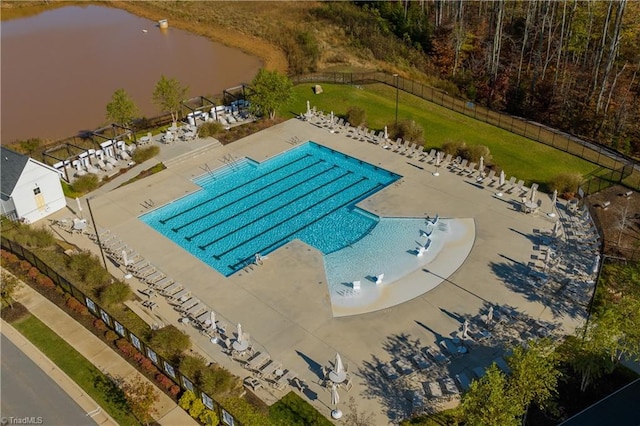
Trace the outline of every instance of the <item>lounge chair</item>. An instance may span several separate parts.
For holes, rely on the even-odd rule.
[[[494,179],[496,174],[496,170],[494,169],[493,169],[489,171],[489,173],[484,177],[480,176],[477,180],[479,182],[485,182],[491,183]]]
[[[449,164],[452,160],[452,154],[447,154],[443,161],[442,160],[443,165],[445,165]]]
[[[510,194],[515,193],[513,192],[520,193],[524,185],[524,180],[519,180],[516,185],[512,186],[507,192]]]
[[[174,283],[169,286],[161,290],[161,294],[162,293],[166,296],[172,296],[179,292],[179,291],[183,290],[183,286],[178,283]]]
[[[446,356],[439,350],[432,346],[428,346],[423,349],[432,360],[441,365],[446,364],[449,362],[449,358]]]
[[[508,180],[510,181],[505,181],[502,185],[498,186],[497,190],[498,189],[507,190],[507,191],[513,187],[515,183],[516,178],[517,177],[513,176]]]
[[[455,379],[459,386],[461,390],[465,391],[469,390],[471,383],[471,381],[465,373],[460,373],[455,376]]]
[[[474,172],[475,174],[475,169],[477,164],[474,162],[470,162],[465,169],[461,174],[467,176],[471,176]]]
[[[459,175],[462,175],[467,170],[468,160],[466,159],[462,159],[460,163],[456,165],[457,171]]]

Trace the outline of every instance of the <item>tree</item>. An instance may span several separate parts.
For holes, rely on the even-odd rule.
[[[525,417],[529,406],[533,401],[541,407],[552,398],[556,390],[558,379],[561,374],[557,367],[559,360],[553,344],[549,339],[527,341],[527,347],[519,346],[513,348],[512,355],[507,358],[511,373],[508,379],[509,391],[524,409]]]
[[[182,86],[178,80],[174,78],[167,78],[162,74],[160,79],[155,86],[152,97],[153,101],[163,112],[166,111],[170,113],[174,124],[177,120],[181,104],[185,97],[189,89],[188,86]]]
[[[281,74],[276,71],[268,71],[264,69],[260,69],[251,84],[251,89],[248,94],[251,110],[255,115],[268,116],[269,119],[275,119],[277,109],[291,100],[293,93],[293,85],[290,79],[285,75]]]
[[[507,377],[494,364],[487,369],[485,376],[478,380],[472,382],[469,391],[463,395],[461,407],[464,420],[466,425],[473,426],[516,426],[520,424],[519,418],[524,411],[522,405],[510,394]]]
[[[122,384],[122,388],[125,398],[133,414],[143,423],[148,425],[153,419],[153,415],[157,414],[157,411],[154,406],[159,398],[153,385],[139,376],[136,376],[135,378]]]
[[[20,285],[20,281],[14,276],[8,273],[3,270],[1,276],[0,291],[0,295],[1,301],[3,306],[8,305],[13,309],[13,297]]]
[[[124,127],[129,127],[131,123],[138,113],[138,109],[133,100],[124,89],[118,89],[113,93],[111,101],[106,106],[107,114],[107,119],[111,120],[112,122]]]

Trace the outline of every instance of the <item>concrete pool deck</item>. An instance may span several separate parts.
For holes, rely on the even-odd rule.
[[[517,195],[495,196],[495,189],[440,168],[440,177],[433,176],[434,167],[366,142],[361,142],[302,121],[293,119],[228,145],[188,151],[189,142],[173,148],[176,159],[167,162],[167,170],[110,192],[97,192],[90,203],[98,227],[109,229],[168,276],[185,286],[217,313],[219,319],[233,329],[240,322],[259,350],[266,351],[286,368],[294,370],[309,387],[304,395],[324,414],[329,415],[330,393],[319,384],[319,367],[328,365],[338,351],[353,375],[353,389],[348,393],[341,391],[342,402],[355,395],[359,410],[374,414],[376,424],[393,424],[399,421],[393,403],[372,376],[378,362],[389,362],[398,355],[388,343],[398,339],[417,341],[421,346],[430,345],[443,336],[448,336],[460,328],[462,317],[477,315],[492,305],[506,304],[531,317],[551,322],[560,322],[567,332],[572,332],[584,313],[582,309],[564,312],[553,308],[535,297],[535,289],[520,279],[515,269],[526,266],[531,257],[534,229],[551,229],[554,221],[544,213],[551,210],[549,195],[539,194],[543,202],[540,215],[525,215],[519,211]],[[360,203],[359,207],[384,217],[416,217],[471,218],[475,226],[473,245],[464,263],[433,289],[400,305],[362,315],[334,317],[321,252],[297,240],[271,253],[263,265],[225,277],[200,261],[140,221],[137,216],[148,211],[142,203],[150,198],[158,207],[197,189],[191,179],[223,164],[223,158],[246,156],[260,162],[290,148],[292,137],[314,141],[402,175],[403,179]],[[191,335],[196,348],[242,378],[249,373],[193,328],[180,326]],[[503,348],[489,347],[472,353],[446,367],[451,376],[478,364],[488,364]],[[167,323],[177,320],[177,313],[163,304],[156,313]],[[87,238],[74,235],[69,240],[98,254],[98,247]],[[421,283],[429,272],[417,271],[404,279]]]

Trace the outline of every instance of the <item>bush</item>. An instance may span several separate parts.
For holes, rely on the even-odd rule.
[[[49,289],[54,289],[57,287],[56,286],[52,279],[45,275],[40,274],[35,280],[36,284],[44,288]]]
[[[187,412],[189,410],[192,404],[196,399],[196,395],[191,391],[187,390],[182,396],[178,402],[178,405]]]
[[[0,252],[1,256],[2,264],[8,266],[13,266],[17,265],[20,261],[18,257],[14,254],[10,252],[5,250],[1,250]]]
[[[32,266],[29,270],[27,274],[28,279],[33,283],[37,282],[37,278],[41,275],[39,270],[35,267]]]
[[[190,409],[189,407],[189,415],[195,419],[198,419],[206,407],[205,407],[203,403],[200,399],[197,399],[192,402]]]
[[[106,340],[110,342],[112,342],[119,338],[119,337],[114,331],[109,329],[109,330],[106,331],[104,335]]]
[[[121,281],[117,281],[107,285],[102,288],[99,295],[101,303],[107,306],[111,306],[122,303],[132,298],[133,294],[130,287],[125,283]]]
[[[149,358],[144,357],[144,358],[139,361],[139,364],[144,373],[149,374],[156,374],[157,372],[157,368]]]
[[[451,155],[453,157],[462,156],[463,151],[467,150],[466,142],[462,141],[455,141],[449,140],[444,143],[442,147],[442,151],[447,155]]]
[[[218,365],[211,365],[201,370],[199,377],[199,384],[206,393],[210,395],[218,395],[226,392],[230,390],[235,386],[237,378],[224,368]]]
[[[138,351],[137,350],[129,341],[123,338],[119,338],[116,342],[116,346],[122,354],[129,358],[133,358]]]
[[[83,251],[69,257],[68,264],[69,268],[76,273],[79,278],[90,286],[90,288],[97,288],[108,284],[111,282],[112,276],[104,269],[97,256],[88,251]]]
[[[488,164],[492,162],[492,156],[490,152],[489,148],[483,145],[475,145],[467,147],[460,152],[461,157],[473,162],[479,163],[481,157],[483,158],[484,164]]]
[[[566,198],[572,198],[578,190],[578,188],[584,178],[580,174],[570,173],[563,173],[558,175],[551,179],[549,186],[551,191],[557,190],[559,194]]]
[[[419,124],[412,120],[403,120],[396,125],[394,124],[391,132],[395,138],[402,138],[403,140],[412,142],[420,144],[424,144],[424,129]]]
[[[181,389],[179,386],[174,384],[169,388],[169,392],[174,399],[176,398],[179,393],[180,393]]]
[[[72,191],[79,194],[85,194],[90,192],[98,188],[100,182],[98,177],[93,174],[87,174],[87,175],[79,177],[75,180],[71,186]]]
[[[179,366],[181,373],[192,380],[198,382],[201,371],[207,367],[207,362],[204,357],[198,354],[193,355],[184,355],[180,361]]]
[[[32,267],[32,266],[29,262],[25,260],[21,260],[18,264],[18,268],[19,272],[23,275],[26,275]]]
[[[170,325],[161,329],[153,331],[150,341],[151,346],[155,347],[160,354],[166,358],[174,358],[180,355],[191,347],[191,343],[189,337],[183,332],[172,325]]]
[[[174,382],[168,377],[166,375],[162,373],[158,373],[155,377],[156,382],[160,385],[163,389],[168,390],[174,385]]]
[[[204,409],[199,417],[199,421],[203,424],[209,426],[217,426],[219,423],[219,419],[214,411],[208,409]]]
[[[213,137],[217,134],[223,131],[223,127],[221,123],[217,121],[208,121],[201,125],[198,129],[198,135],[200,138]]]
[[[366,112],[361,107],[355,106],[351,106],[347,111],[347,120],[352,126],[357,127],[363,125],[365,125],[366,121]]]
[[[103,320],[99,319],[95,319],[93,322],[93,325],[96,330],[102,333],[106,331],[107,329],[107,327]]]
[[[161,149],[157,146],[153,145],[147,147],[139,148],[134,151],[132,155],[132,160],[139,164],[140,164],[158,155]]]
[[[86,306],[84,305],[74,297],[69,297],[66,302],[66,306],[72,311],[81,315],[89,315],[89,312]]]
[[[19,224],[18,232],[15,233],[13,237],[16,242],[28,248],[44,248],[49,247],[55,244],[55,239],[51,231],[45,228],[40,228],[32,227],[23,224]]]

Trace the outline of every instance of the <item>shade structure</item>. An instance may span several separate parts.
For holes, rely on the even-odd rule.
[[[238,342],[242,342],[243,341],[242,328],[241,324],[239,322],[237,325],[237,340]]]
[[[334,371],[337,374],[344,372],[344,367],[340,356],[339,353],[336,353],[333,372]]]

